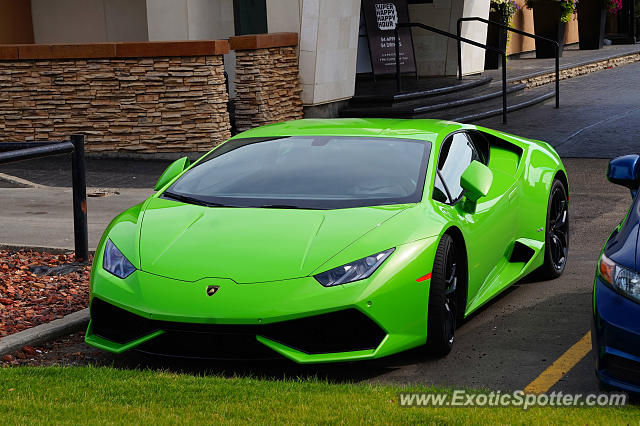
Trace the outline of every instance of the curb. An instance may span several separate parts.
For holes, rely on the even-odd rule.
[[[44,252],[54,254],[69,254],[74,253],[74,249],[72,248],[57,247],[45,246],[41,246],[25,245],[5,243],[0,243],[0,250],[9,250],[14,251],[27,250],[39,252]],[[91,255],[95,255],[95,249],[90,249],[89,252]]]
[[[87,326],[89,319],[89,308],[84,309],[65,316],[62,318],[24,330],[20,332],[6,336],[0,339],[0,356],[13,353],[20,350],[25,346],[34,346],[80,330]]]
[[[59,247],[54,247],[34,246],[24,245],[5,243],[0,243],[0,250],[9,250],[13,251],[28,250],[39,252],[45,252],[53,254],[68,254],[74,251],[72,248],[70,249]]]
[[[562,72],[581,68],[589,65],[607,61],[614,61],[618,59],[623,59],[640,54],[640,48],[634,51],[620,53],[612,55],[603,56],[598,58],[587,59],[572,63],[561,65],[559,70],[562,75]],[[549,66],[548,68],[522,75],[510,78],[507,79],[507,83],[524,82],[549,74],[555,77],[555,70],[553,66]],[[591,72],[597,72],[596,70]],[[636,61],[632,61],[631,63]]]
[[[589,74],[638,62],[640,61],[640,51],[597,60],[585,61],[579,64],[561,67],[559,71],[559,80],[561,81]],[[518,77],[508,80],[508,83],[523,83],[527,85],[527,88],[533,88],[548,84],[553,84],[555,80],[555,71],[543,70],[527,75]]]

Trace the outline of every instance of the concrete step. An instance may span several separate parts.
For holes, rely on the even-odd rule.
[[[488,101],[446,110],[433,113],[421,114],[416,114],[411,118],[435,118],[468,123],[495,116],[502,115],[502,98],[495,98]],[[541,88],[524,90],[510,94],[507,99],[507,112],[511,112],[531,106],[547,100],[554,97],[555,93],[550,87],[542,87]]]
[[[480,75],[468,77],[459,80],[455,77],[430,77],[417,79],[409,76],[402,76],[402,91],[397,91],[396,80],[391,78],[379,79],[375,82],[370,80],[358,81],[356,85],[356,95],[349,101],[349,106],[363,105],[392,105],[401,102],[405,102],[423,98],[429,98],[464,91],[489,84],[493,78]]]
[[[463,93],[454,92],[428,98],[421,98],[398,102],[388,105],[366,104],[358,104],[350,105],[343,109],[340,113],[342,117],[385,117],[389,118],[398,117],[407,117],[451,109],[477,103],[484,102],[497,98],[501,98],[502,94],[502,90],[500,85],[487,85],[468,90]],[[522,90],[527,86],[524,84],[515,84],[507,86],[507,93],[511,94]]]

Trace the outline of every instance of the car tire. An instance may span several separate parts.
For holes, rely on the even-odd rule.
[[[460,276],[461,268],[460,262],[461,256],[456,253],[456,246],[453,238],[448,234],[444,234],[439,243],[436,251],[430,284],[428,307],[427,332],[427,342],[426,349],[431,355],[444,356],[450,352],[454,342],[456,324],[459,317],[457,310],[459,288],[461,284]]]
[[[539,271],[539,277],[544,280],[549,280],[557,278],[561,276],[565,269],[569,245],[569,223],[568,200],[567,192],[564,185],[560,180],[556,179],[553,183],[550,191],[546,218],[544,262]]]

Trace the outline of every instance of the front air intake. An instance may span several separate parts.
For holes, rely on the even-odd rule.
[[[162,330],[166,332],[136,348],[145,352],[184,357],[207,358],[261,358],[275,353],[258,342],[256,336],[262,336],[307,354],[316,354],[370,350],[378,347],[386,335],[385,331],[366,315],[354,308],[269,324],[253,325],[219,324],[202,324],[151,320],[112,305],[94,297],[91,306],[91,314],[94,334],[117,343],[126,343],[149,334],[157,330]]]
[[[90,308],[93,332],[98,336],[117,343],[123,344],[147,335],[159,329],[156,322],[137,315],[108,303],[100,299],[94,297]]]

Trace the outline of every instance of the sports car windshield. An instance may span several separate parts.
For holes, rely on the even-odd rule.
[[[213,206],[279,208],[330,209],[420,202],[422,197],[427,161],[430,151],[431,143],[419,140],[365,137],[311,136],[294,136],[290,137],[240,139],[230,141],[215,150],[181,177],[162,196],[189,203]]]

